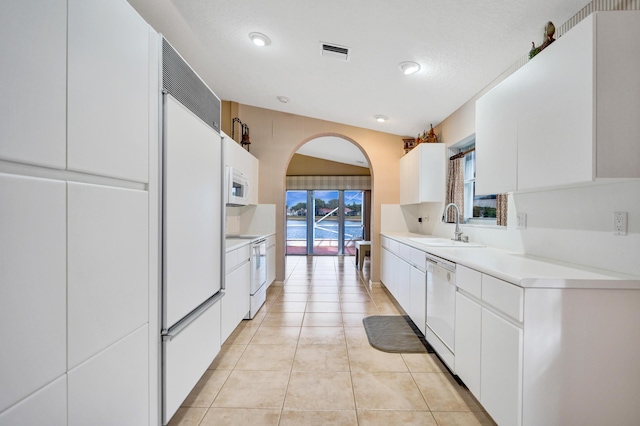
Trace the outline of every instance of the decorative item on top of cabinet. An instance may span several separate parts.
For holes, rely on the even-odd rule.
[[[241,132],[242,138],[240,143],[242,147],[246,147],[247,151],[250,151],[249,146],[251,144],[250,139],[249,132],[249,128],[247,124],[242,122],[238,117],[232,119],[232,139],[236,140],[235,139],[235,122],[240,123],[241,127]]]
[[[416,145],[417,147],[417,140],[414,138],[405,138],[403,139],[404,145],[404,153],[406,154],[412,150]]]
[[[403,138],[404,146],[404,151],[406,155],[409,152],[414,148],[421,143],[438,143],[438,137],[435,133],[432,125],[430,125],[430,129],[427,133],[426,129],[420,136],[419,134],[417,138]]]
[[[438,143],[438,137],[435,133],[432,124],[430,126],[430,130],[427,132],[426,130],[418,139],[418,143]]]
[[[554,37],[555,31],[555,26],[550,20],[546,25],[544,31],[544,39],[541,45],[536,47],[534,42],[532,42],[532,48],[529,53],[529,60],[535,56],[543,50],[548,46],[555,41]]]

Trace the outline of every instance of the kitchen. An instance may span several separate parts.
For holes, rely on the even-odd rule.
[[[636,180],[600,184],[544,189],[518,193],[509,197],[510,220],[506,229],[495,230],[463,226],[463,231],[471,240],[491,247],[634,275],[640,275],[637,259],[638,247],[637,219],[640,209],[638,196],[640,189]],[[251,124],[253,144],[250,150],[259,160],[260,203],[275,206],[274,211],[283,211],[284,175],[290,155],[306,140],[324,133],[338,134],[362,147],[370,160],[374,185],[373,244],[371,282],[376,285],[380,280],[381,254],[381,232],[409,232],[450,238],[454,226],[437,221],[442,212],[442,206],[429,203],[403,207],[399,205],[399,163],[388,159],[403,157],[398,136],[236,103],[223,103],[223,117],[240,116],[243,121]],[[100,167],[101,158],[88,164],[86,158],[74,156],[78,145],[69,140],[69,173],[54,175],[52,180],[68,179],[69,208],[76,208],[75,200],[85,196],[74,173],[83,173],[81,184],[102,186],[117,183],[116,187],[129,190],[136,203],[155,205],[153,181],[146,182],[146,174]],[[487,89],[464,104],[435,128],[442,139],[449,147],[475,133],[475,102]],[[146,333],[144,327],[157,328],[157,292],[150,283],[148,299],[136,295],[134,312],[149,312],[146,321],[137,317],[132,319],[136,326],[119,330],[118,336],[133,334],[137,355],[145,351],[140,335]],[[62,161],[51,166],[50,159],[39,159],[34,164],[46,166],[41,169],[36,166],[17,167],[25,158],[15,153],[4,156],[2,174],[52,177],[50,169],[64,169],[64,150],[53,153]],[[147,259],[144,255],[135,264],[149,264],[145,272],[132,265],[139,282],[157,282],[158,259],[154,259],[154,250],[150,248]],[[154,373],[154,352],[150,349],[152,359],[147,377],[138,377],[139,383],[146,382],[151,390],[145,397],[138,387],[136,395],[153,406],[157,377]],[[611,216],[614,211],[628,212],[627,236],[613,236],[611,232]],[[73,367],[107,345],[100,343],[89,350],[84,349],[68,363]],[[49,219],[62,226],[65,222],[64,209],[50,210],[45,206],[40,209],[57,213]],[[276,251],[283,246],[283,225],[276,220]],[[527,213],[527,229],[516,229],[516,212]],[[143,210],[136,206],[137,225],[132,225],[132,229],[146,228]],[[243,229],[242,218],[244,212],[237,212],[237,234],[256,234],[249,229]],[[282,260],[277,263],[276,282],[285,280],[285,265]],[[146,357],[138,356],[131,370],[139,373],[144,367]],[[64,236],[55,235],[56,253],[64,253]],[[51,183],[59,203],[66,195],[66,189]],[[140,111],[142,115],[158,110],[158,106],[146,103]],[[92,334],[87,330],[70,331],[70,339]],[[69,245],[82,235],[82,231],[70,229]],[[151,233],[136,235],[136,244],[155,237]],[[157,424],[157,411],[149,408],[149,423]],[[146,130],[151,140],[158,130],[150,122]],[[40,386],[66,373],[56,366],[56,375],[45,380]],[[156,173],[153,158],[148,163],[150,177]],[[70,372],[70,381],[82,382],[87,376],[75,376]],[[88,88],[70,87],[75,97]],[[95,239],[105,238],[118,227],[114,226]],[[149,333],[148,347],[157,344],[156,337]],[[71,103],[70,113],[75,117],[81,112]],[[98,151],[107,144],[103,141],[91,148]],[[95,199],[106,199],[97,189],[89,188],[96,191]],[[80,263],[70,264],[70,273],[74,273]],[[78,256],[75,246],[71,246],[70,256]],[[89,121],[96,128],[101,127],[101,121]],[[101,330],[106,329],[102,324],[91,324]],[[137,87],[155,87],[152,82]],[[419,224],[418,217],[431,219]],[[60,277],[60,269],[56,267],[54,276]],[[41,193],[52,193],[47,186]],[[122,200],[123,205],[134,206],[129,202]],[[103,174],[105,181],[94,177]],[[119,135],[108,135],[114,141]],[[58,311],[55,318],[64,318]],[[82,312],[82,302],[76,308]],[[602,200],[597,206],[593,200]],[[123,277],[109,278],[116,281]]]

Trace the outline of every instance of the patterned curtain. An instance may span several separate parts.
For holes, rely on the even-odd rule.
[[[507,214],[508,194],[497,194],[496,199],[496,215],[497,225],[502,226],[507,226]]]
[[[449,161],[449,165],[447,183],[447,189],[445,202],[445,206],[450,203],[454,203],[457,205],[461,215],[463,215],[464,209],[464,157],[459,157]],[[446,223],[455,223],[455,214],[448,215],[446,211],[443,215]],[[453,211],[452,207],[449,211]]]

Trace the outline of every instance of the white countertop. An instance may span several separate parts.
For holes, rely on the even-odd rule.
[[[254,241],[274,235],[276,233],[268,233],[270,234],[258,235],[230,235],[225,237],[225,252],[229,252],[243,246],[251,244]]]
[[[577,288],[640,289],[640,277],[622,274],[616,272],[579,265],[556,261],[549,259],[487,247],[467,247],[463,248],[435,247],[427,246],[409,238],[429,238],[429,234],[393,233],[380,233],[382,235],[418,249],[449,260],[525,288]]]

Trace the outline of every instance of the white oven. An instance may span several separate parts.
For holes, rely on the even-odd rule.
[[[227,166],[227,191],[226,204],[232,206],[241,206],[248,205],[250,187],[248,180],[241,171],[230,166]]]
[[[427,265],[427,297],[426,320],[426,339],[440,357],[450,369],[454,370],[455,353],[454,341],[455,305],[456,285],[455,276],[456,264],[447,260],[431,255],[426,255]]]

